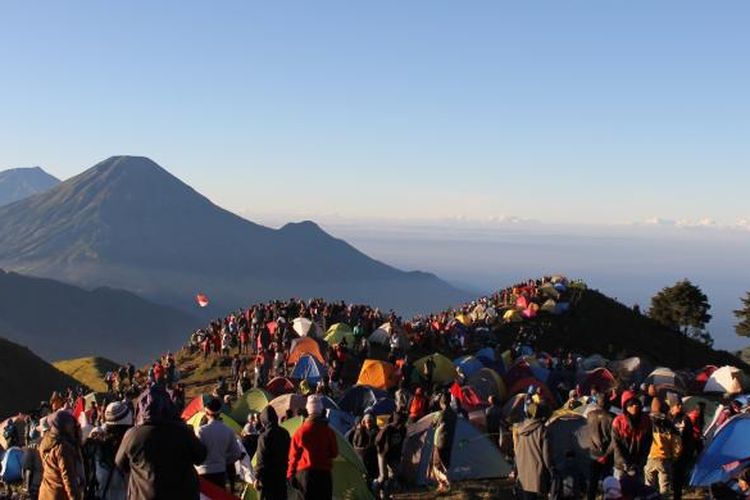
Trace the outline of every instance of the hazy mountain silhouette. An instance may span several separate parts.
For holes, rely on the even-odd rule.
[[[86,286],[108,286],[130,290],[146,297],[185,308],[192,307],[192,297],[196,291],[205,291],[216,306],[235,307],[263,299],[294,296],[319,296],[372,303],[385,308],[396,308],[405,313],[435,309],[464,300],[468,295],[430,274],[418,272],[404,272],[370,258],[343,241],[332,237],[311,222],[289,224],[278,230],[255,224],[217,206],[149,159],[141,157],[118,156],[110,158],[44,193],[0,209],[0,266],[25,273],[54,278]]]
[[[192,330],[202,323],[196,318],[170,307],[151,303],[127,291],[101,288],[90,291],[48,279],[36,278],[0,271],[0,336],[28,347],[37,354],[50,361],[94,355],[107,357],[122,363],[129,361],[141,364],[168,350],[175,350],[183,345]]]
[[[28,197],[38,193],[43,192],[60,183],[60,180],[49,174],[39,167],[33,167],[29,168],[18,168],[0,171],[0,206],[8,204]]]

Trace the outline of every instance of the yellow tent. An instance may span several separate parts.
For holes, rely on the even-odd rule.
[[[193,427],[197,431],[201,426],[205,424],[205,420],[204,419],[205,415],[205,411],[200,411],[187,420],[187,424]],[[240,435],[242,431],[242,427],[234,420],[226,414],[222,413],[221,418],[222,422],[230,428],[238,435]]]
[[[343,341],[346,340],[347,345],[352,346],[355,341],[353,332],[350,326],[344,323],[336,323],[329,328],[325,335],[324,340],[330,345],[335,345],[339,344]]]
[[[504,314],[502,319],[506,322],[519,322],[523,321],[523,317],[520,312],[514,309],[508,309]]]
[[[461,313],[454,318],[465,326],[470,326],[472,322],[472,320],[467,314]]]
[[[358,385],[366,385],[384,390],[388,390],[396,384],[397,380],[395,367],[391,363],[372,359],[366,359],[363,364],[357,382]]]
[[[424,372],[425,364],[430,357],[436,365],[433,372],[433,382],[444,384],[452,382],[456,377],[456,368],[452,361],[446,357],[438,353],[437,353],[421,358],[414,363],[414,365],[420,375],[424,378],[425,370]]]

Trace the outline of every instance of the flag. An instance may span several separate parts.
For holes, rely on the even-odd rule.
[[[202,293],[198,293],[195,298],[197,303],[199,307],[203,308],[207,306],[209,304],[209,300],[208,296]]]

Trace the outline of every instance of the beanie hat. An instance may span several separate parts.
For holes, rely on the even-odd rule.
[[[324,409],[322,401],[320,397],[316,395],[312,395],[308,397],[306,404],[306,410],[309,416],[318,416],[322,415]]]
[[[624,411],[627,404],[628,402],[634,399],[637,399],[636,395],[634,391],[627,390],[622,393],[621,400],[621,407]]]
[[[108,405],[105,410],[105,421],[107,425],[122,425],[133,426],[133,421],[132,414],[128,405],[122,402],[113,402]]]

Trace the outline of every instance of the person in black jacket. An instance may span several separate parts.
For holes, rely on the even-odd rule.
[[[591,460],[589,472],[587,496],[587,500],[595,500],[600,480],[607,476],[612,467],[612,424],[614,417],[608,410],[608,403],[606,397],[600,396],[596,400],[596,408],[590,411],[587,417],[587,431],[590,441],[589,451]]]
[[[261,500],[287,500],[287,484],[286,475],[291,438],[288,432],[278,425],[278,417],[273,407],[267,405],[260,414],[260,420],[263,430],[258,440],[256,455],[257,459],[255,468],[256,478],[255,488],[259,490]]]
[[[128,498],[143,500],[198,500],[200,496],[198,478],[194,465],[202,463],[208,454],[205,446],[200,442],[191,428],[181,421],[174,405],[165,389],[159,386],[153,386],[145,391],[139,398],[138,407],[138,425],[127,431],[124,436],[115,458],[115,465],[125,473],[130,473],[128,488]]]
[[[375,482],[375,486],[376,498],[380,492],[385,498],[389,498],[389,494],[392,487],[392,483],[395,479],[401,462],[403,446],[406,436],[406,414],[397,411],[391,415],[389,422],[377,435],[376,440],[376,446],[378,457],[379,476]]]

